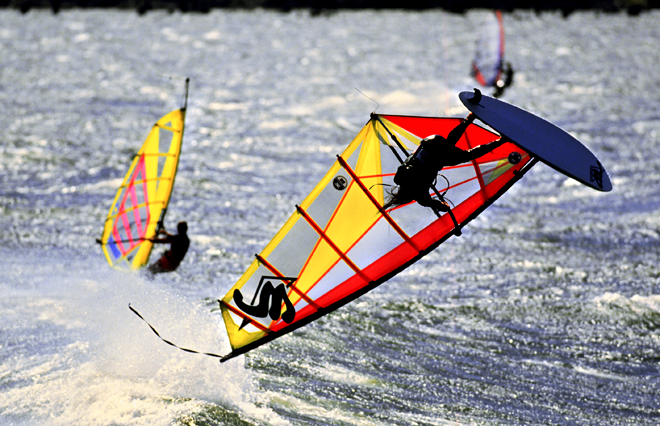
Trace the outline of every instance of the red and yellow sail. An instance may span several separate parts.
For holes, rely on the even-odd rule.
[[[412,203],[386,210],[382,209],[401,159],[416,149],[422,139],[434,134],[445,136],[461,121],[457,118],[434,118],[375,114],[337,159],[329,171],[305,199],[220,303],[232,350],[225,360],[245,352],[304,325],[336,309],[372,289],[420,259],[455,233],[455,224],[448,213],[439,216],[431,209]],[[533,165],[529,154],[512,144],[507,143],[474,161],[443,169],[442,173],[449,183],[448,189],[443,178],[438,179],[438,188],[453,205],[452,213],[461,226],[465,225],[499,197]],[[466,149],[494,141],[500,136],[472,123],[457,144],[459,148]]]
[[[502,76],[505,47],[505,36],[502,15],[499,10],[494,13],[490,13],[486,15],[481,23],[476,44],[475,57],[472,64],[472,72],[477,82],[484,87],[495,87],[498,81]]]

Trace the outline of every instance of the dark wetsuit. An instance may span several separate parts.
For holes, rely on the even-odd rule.
[[[182,234],[172,235],[168,234],[166,238],[153,241],[159,243],[171,243],[170,249],[165,252],[156,262],[149,266],[148,270],[153,274],[165,272],[170,272],[176,270],[188,251],[190,241],[187,234]]]
[[[465,151],[455,146],[470,123],[472,122],[465,120],[452,130],[446,139],[439,135],[434,135],[422,140],[417,150],[406,159],[402,167],[407,169],[398,171],[395,180],[399,187],[397,195],[397,204],[405,204],[416,200],[420,205],[442,211],[447,211],[450,207],[441,201],[433,198],[430,193],[439,172],[446,166],[452,166],[468,162],[480,157],[501,145],[503,141],[496,141],[486,145],[482,145]]]

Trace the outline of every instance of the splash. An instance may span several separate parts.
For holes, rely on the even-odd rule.
[[[219,331],[218,316],[202,301],[189,299],[168,288],[165,281],[149,281],[141,275],[110,270],[98,259],[69,258],[66,254],[22,253],[23,262],[16,262],[17,255],[5,252],[2,263],[8,278],[1,291],[0,314],[0,388],[3,394],[0,404],[0,417],[14,424],[76,425],[80,424],[169,425],[203,412],[222,410],[224,418],[231,413],[237,424],[282,423],[260,398],[253,384],[253,378],[241,359],[222,365],[215,359],[181,352],[162,343],[127,307],[128,302],[139,308],[171,339],[196,348],[227,352],[229,344]]]

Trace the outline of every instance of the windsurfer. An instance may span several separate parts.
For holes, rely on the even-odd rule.
[[[503,77],[497,80],[495,84],[495,90],[492,97],[498,98],[502,96],[506,88],[510,86],[513,82],[514,71],[512,67],[511,63],[507,62],[505,68],[502,68],[501,73]]]
[[[178,222],[177,228],[178,234],[168,234],[164,229],[158,232],[166,236],[163,238],[150,238],[149,241],[155,244],[170,244],[170,249],[165,252],[157,261],[148,267],[148,271],[152,274],[167,272],[171,272],[177,269],[177,268],[185,256],[190,245],[190,241],[187,232],[188,227],[186,221]]]
[[[422,206],[429,207],[436,211],[448,212],[450,207],[443,199],[433,199],[430,192],[435,183],[438,172],[446,166],[456,165],[474,160],[502,145],[505,141],[501,138],[491,143],[467,150],[463,150],[455,146],[467,128],[476,118],[471,112],[467,118],[458,125],[451,131],[446,139],[439,135],[432,135],[422,140],[416,151],[405,160],[398,169],[394,178],[394,183],[398,186],[390,191],[389,198],[383,209],[416,201]]]

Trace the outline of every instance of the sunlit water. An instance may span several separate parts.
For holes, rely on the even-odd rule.
[[[518,73],[503,98],[557,123],[591,147],[609,171],[616,189],[607,195],[590,190],[540,164],[457,237],[377,289],[315,323],[230,362],[182,352],[161,342],[127,307],[133,305],[168,339],[191,349],[226,354],[229,346],[215,300],[224,295],[370,116],[369,112],[466,116],[456,94],[473,86],[469,72],[480,11],[461,16],[440,12],[349,12],[313,17],[306,12],[282,14],[261,11],[182,14],[88,11],[0,13],[0,124],[0,423],[22,425],[432,425],[451,424],[532,425],[545,424],[654,425],[660,423],[660,301],[658,245],[660,238],[660,115],[659,110],[660,12],[637,16],[580,13],[563,20],[559,14],[505,14],[508,58]],[[177,272],[154,280],[109,269],[95,240],[118,184],[151,125],[163,114],[180,106],[185,76],[192,79],[183,154],[166,226],[187,219],[192,237],[190,252]]]

